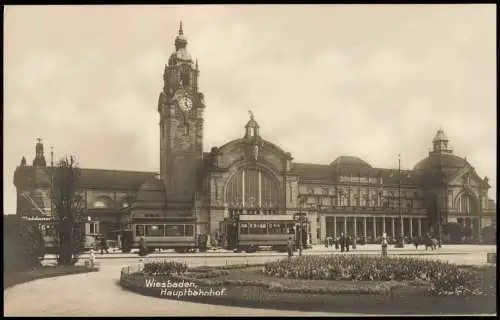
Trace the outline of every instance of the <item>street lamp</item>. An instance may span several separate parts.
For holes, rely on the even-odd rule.
[[[232,224],[233,232],[232,239],[231,239],[233,243],[232,246],[233,246],[233,250],[239,251],[239,223],[240,213],[240,209],[236,209],[232,211]]]
[[[299,222],[299,256],[303,255],[302,254],[303,246],[303,224],[307,219],[307,217],[305,213],[302,209],[304,200],[303,198],[300,198],[299,212],[294,215],[294,217],[295,221]]]
[[[401,170],[401,161],[399,153],[398,155],[398,214],[400,222],[400,235],[396,245],[397,248],[404,248],[405,243],[404,240],[404,223],[402,211],[401,200],[401,192],[402,180],[401,182],[403,170]],[[406,173],[409,178],[409,174],[407,171]]]

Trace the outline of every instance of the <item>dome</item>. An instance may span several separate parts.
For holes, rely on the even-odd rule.
[[[455,155],[451,154],[447,154],[431,154],[426,158],[422,160],[415,165],[414,170],[425,170],[433,168],[443,167],[448,168],[461,168],[467,166],[468,162],[464,159]]]
[[[247,128],[260,128],[258,124],[254,118],[254,116],[252,112],[250,111],[249,110],[250,118],[246,125],[244,126]]]
[[[347,166],[352,167],[350,166],[363,167],[372,168],[372,166],[368,163],[360,158],[355,156],[339,156],[329,165],[334,166],[338,166],[345,167]]]
[[[159,179],[158,177],[154,177],[143,184],[140,188],[138,192],[136,200],[133,206],[138,202],[147,202],[154,203],[152,202],[160,203],[164,203],[166,200],[164,189],[163,180]]]

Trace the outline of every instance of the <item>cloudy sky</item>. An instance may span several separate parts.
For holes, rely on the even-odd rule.
[[[496,12],[495,5],[342,5],[280,6],[276,5],[136,6],[6,6],[4,13],[4,212],[15,212],[15,189],[13,185],[13,172],[24,155],[30,164],[35,154],[36,137],[43,138],[48,161],[50,146],[54,146],[56,158],[68,154],[77,155],[81,167],[114,169],[159,171],[159,134],[157,104],[164,66],[173,50],[179,22],[183,21],[189,52],[198,59],[201,71],[199,86],[206,99],[205,150],[242,136],[249,110],[253,111],[261,127],[261,135],[291,153],[297,162],[329,163],[339,155],[358,155],[375,167],[397,167],[397,154],[401,153],[402,167],[410,168],[427,155],[433,138],[439,126],[444,129],[456,154],[467,157],[481,176],[489,176],[492,186],[489,197],[496,198]]]

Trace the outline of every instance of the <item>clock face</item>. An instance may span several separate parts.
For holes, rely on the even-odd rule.
[[[192,108],[192,102],[190,98],[188,97],[184,97],[179,100],[179,106],[185,111],[190,111]]]

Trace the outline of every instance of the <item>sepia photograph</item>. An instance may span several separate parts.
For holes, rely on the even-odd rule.
[[[357,316],[496,316],[497,155],[497,59],[496,4],[371,4],[221,5],[4,5],[3,197],[4,207],[4,316],[135,316]]]

